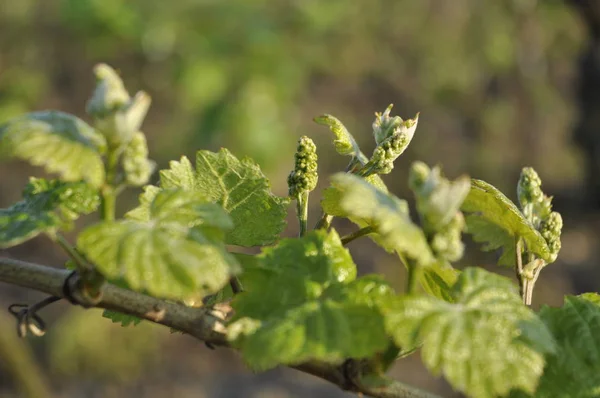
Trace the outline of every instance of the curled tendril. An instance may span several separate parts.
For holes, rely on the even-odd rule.
[[[63,297],[55,296],[51,296],[30,306],[26,304],[19,303],[13,304],[8,307],[8,311],[17,319],[17,335],[22,338],[26,336],[29,330],[34,336],[42,337],[46,332],[46,325],[42,318],[36,313],[49,305],[63,299]],[[79,275],[77,271],[72,271],[64,281],[62,289],[64,299],[75,305],[80,305],[88,309],[101,301],[101,293],[97,297],[91,298],[79,291]]]
[[[38,311],[55,302],[61,300],[61,297],[52,296],[30,306],[26,304],[13,304],[8,307],[8,311],[17,318],[17,333],[22,339],[26,336],[28,331],[32,333],[34,336],[41,337],[46,333],[46,325],[42,318],[37,313]]]

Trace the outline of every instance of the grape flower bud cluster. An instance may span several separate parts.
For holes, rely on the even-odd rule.
[[[390,117],[390,112],[393,106],[391,105],[382,113],[376,113],[376,118],[373,124],[373,133],[377,145],[369,161],[362,169],[359,174],[364,177],[374,174],[389,174],[393,169],[395,160],[406,150],[412,139],[418,123],[418,114],[412,119],[403,120],[398,116]]]
[[[535,170],[529,166],[522,169],[519,181],[517,191],[520,206],[525,217],[541,234],[547,242],[551,257],[551,262],[555,261],[562,245],[560,239],[563,224],[562,216],[557,212],[552,211],[552,198],[545,195],[541,188],[541,179]]]
[[[318,182],[317,165],[318,157],[316,151],[316,146],[312,140],[307,136],[303,136],[299,140],[296,153],[295,154],[295,163],[294,170],[289,174],[288,179],[289,195],[293,197],[297,197],[302,193],[314,190]]]
[[[133,186],[141,186],[148,183],[149,179],[155,168],[155,163],[148,159],[148,148],[145,136],[142,132],[136,132],[128,144],[123,153],[122,164],[125,175],[125,179],[127,183]]]

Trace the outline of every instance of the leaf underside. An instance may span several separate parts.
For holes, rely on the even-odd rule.
[[[5,209],[0,209],[0,248],[12,247],[33,238],[42,233],[46,233],[52,236],[59,230],[68,230],[72,228],[73,221],[81,215],[95,211],[99,204],[99,199],[97,191],[84,182],[63,182],[56,180],[48,180],[32,178],[22,194],[24,199]]]
[[[147,221],[127,220],[100,223],[89,227],[80,234],[77,245],[105,276],[110,279],[124,281],[130,289],[145,292],[157,297],[183,299],[193,296],[214,293],[221,289],[238,269],[237,260],[226,251],[221,239],[224,235],[224,230],[231,227],[231,223],[222,208],[206,201],[204,197],[195,192],[176,190],[165,190],[158,193],[150,204]]]
[[[105,176],[103,161],[100,153],[104,145],[103,137],[95,132],[93,128],[80,119],[72,115],[56,111],[44,111],[31,113],[9,121],[0,127],[0,158],[8,158],[13,157],[25,160],[36,166],[43,166],[48,173],[58,173],[63,181],[78,181],[83,179],[93,186],[98,187],[103,183]]]
[[[517,238],[521,237],[525,241],[528,250],[534,253],[543,259],[550,260],[550,255],[547,243],[541,235],[525,218],[516,205],[501,192],[491,185],[483,181],[474,179],[471,182],[471,189],[461,208],[464,212],[469,213],[466,218],[467,226],[467,232],[471,234],[476,242],[485,244],[482,250],[490,250],[503,249],[503,254],[498,263],[505,265],[514,265],[516,261],[516,254],[515,247]]]

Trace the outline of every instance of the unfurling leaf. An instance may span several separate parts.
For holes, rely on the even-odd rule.
[[[505,251],[500,263],[514,266],[516,256],[514,247],[518,237],[523,238],[529,251],[534,253],[544,260],[549,261],[551,257],[547,242],[542,236],[524,216],[514,203],[492,185],[480,180],[473,179],[471,183],[471,189],[461,208],[465,213],[470,213],[467,217],[467,232],[471,234],[476,242],[487,243],[483,250],[493,250],[501,247]],[[511,255],[513,260],[509,262]]]
[[[402,347],[411,347],[422,344],[422,360],[434,374],[442,373],[453,387],[473,397],[482,398],[493,398],[506,395],[513,389],[519,388],[530,393],[535,391],[545,363],[544,354],[555,352],[555,346],[553,338],[543,323],[530,309],[523,305],[515,286],[510,280],[477,268],[467,268],[460,275],[451,290],[452,303],[431,297],[415,296],[397,297],[387,309],[386,316],[388,332],[393,335],[397,344]]]
[[[150,106],[151,100],[148,94],[139,91],[132,99],[126,90],[120,77],[114,69],[105,64],[97,64],[94,69],[97,81],[96,88],[87,105],[87,112],[94,117],[96,129],[103,134],[111,148],[117,148],[128,143],[139,130]]]
[[[84,180],[94,187],[98,187],[104,182],[105,174],[103,162],[101,156],[106,144],[103,137],[95,132],[93,128],[80,119],[72,115],[56,111],[43,111],[30,113],[20,117],[10,120],[0,127],[0,159],[13,157],[25,160],[36,166],[43,166],[47,172],[59,174],[61,179],[70,182]]]
[[[406,150],[412,139],[418,123],[419,113],[414,118],[403,121],[400,117],[389,118],[390,105],[384,114],[376,114],[377,119],[374,124],[374,132],[377,145],[370,159],[365,165],[357,174],[363,176],[369,176],[375,174],[387,174],[391,172],[394,166],[395,160]]]
[[[73,221],[81,215],[90,213],[96,210],[100,202],[97,191],[84,182],[63,182],[56,180],[49,180],[31,178],[23,193],[23,200],[5,209],[0,209],[0,248],[11,247],[33,238],[41,233],[52,235],[59,230],[68,230],[72,227]]]
[[[232,227],[231,221],[222,208],[210,202],[202,195],[196,192],[177,190],[165,190],[158,193],[149,205],[147,221],[129,220],[103,222],[87,228],[79,236],[78,247],[103,275],[112,280],[123,280],[130,289],[147,292],[157,297],[181,299],[200,294],[208,294],[216,292],[226,284],[239,267],[234,257],[227,253],[221,240],[227,229]]]
[[[363,165],[369,160],[361,151],[357,143],[353,137],[339,120],[333,116],[325,114],[314,118],[314,121],[319,124],[324,125],[329,127],[331,131],[335,136],[334,144],[336,152],[342,155],[346,155],[351,156]]]

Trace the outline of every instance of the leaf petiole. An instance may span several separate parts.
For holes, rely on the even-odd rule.
[[[516,275],[519,285],[519,293],[525,302],[524,295],[524,291],[522,275],[523,273],[522,255],[523,247],[523,239],[519,237],[516,243],[516,263],[515,267]]]
[[[417,285],[419,274],[421,271],[421,267],[417,262],[408,260],[407,265],[407,269],[408,273],[407,275],[406,294],[408,295],[415,294],[417,289]]]
[[[116,175],[119,158],[122,152],[122,151],[117,148],[111,148],[109,151],[106,161],[106,180],[104,185],[101,190],[101,218],[105,221],[115,221],[116,198],[120,190],[117,190],[116,185]]]
[[[86,295],[90,297],[98,297],[101,293],[105,280],[104,276],[97,271],[66,239],[66,238],[59,233],[56,233],[56,241],[59,245],[75,263],[83,281]]]
[[[375,230],[373,226],[368,226],[360,229],[340,238],[343,245],[345,245],[354,240],[369,234],[375,232]]]
[[[233,293],[236,294],[243,292],[243,287],[238,277],[234,276],[232,276],[230,280],[230,286],[232,290]]]
[[[324,212],[321,218],[317,223],[314,228],[315,230],[322,229],[327,229],[329,228],[334,217],[334,216],[328,214]]]
[[[56,232],[55,239],[58,244],[75,263],[80,270],[91,270],[92,268],[90,264],[83,258],[83,256],[75,250],[62,234]]]

